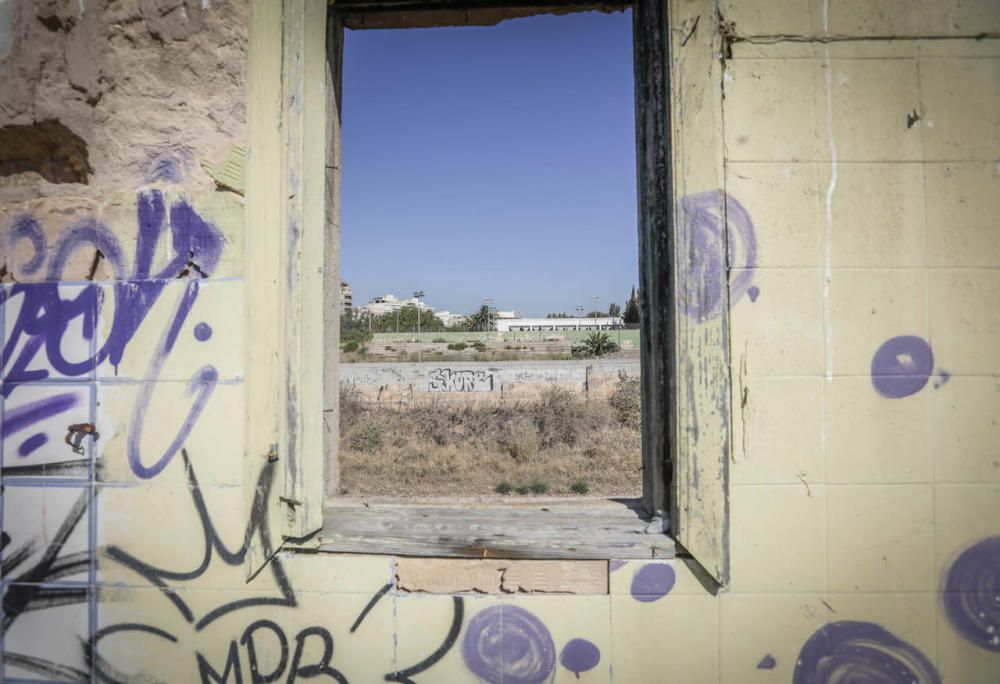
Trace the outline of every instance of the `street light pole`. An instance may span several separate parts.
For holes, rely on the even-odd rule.
[[[593,309],[594,319],[595,331],[597,328],[597,304],[600,299],[598,296],[592,296],[592,300],[594,308]]]
[[[418,333],[417,341],[419,345],[420,342],[420,300],[425,294],[423,290],[418,290],[414,292],[414,296],[417,302],[416,308],[417,310],[417,335]],[[422,352],[418,346],[418,362],[422,360]]]
[[[581,305],[577,305],[575,308],[577,313],[577,317],[582,320],[585,308],[585,307]],[[580,327],[579,321],[577,324],[577,331]]]
[[[423,290],[418,290],[414,292],[414,297],[417,303],[416,305],[417,313],[417,326],[418,340],[419,342],[420,330],[420,300],[425,294]]]

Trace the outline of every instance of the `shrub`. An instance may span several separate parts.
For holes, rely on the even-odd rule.
[[[339,413],[342,430],[350,430],[362,412],[362,404],[361,393],[358,387],[353,384],[341,384],[339,390]]]
[[[532,422],[524,420],[514,420],[506,429],[506,433],[503,439],[503,444],[509,454],[517,461],[524,461],[536,454],[539,448],[539,437],[538,430]]]
[[[433,343],[444,343],[448,341],[444,338],[440,337],[437,337],[432,340]]]
[[[616,386],[609,400],[611,406],[617,419],[622,425],[637,430],[641,429],[642,420],[641,401],[641,385],[640,378],[635,376],[629,376],[623,371],[619,371],[619,378]]]
[[[342,345],[342,352],[354,352],[358,350],[359,346],[359,342],[351,340]]]
[[[526,495],[530,492],[530,488],[526,485],[518,485],[514,490],[517,494],[522,495]]]
[[[534,480],[529,487],[529,488],[532,493],[541,495],[548,493],[549,489],[548,484],[544,482],[539,480]]]
[[[354,450],[368,453],[372,453],[378,450],[383,446],[385,438],[385,429],[378,420],[370,416],[364,416],[358,422],[352,431],[349,438],[349,446]]]
[[[455,343],[450,343],[447,345],[447,349],[455,351],[461,351],[466,349],[467,345],[463,342],[457,342]]]
[[[540,399],[534,410],[535,422],[539,432],[541,445],[547,447],[557,444],[575,445],[584,426],[587,412],[586,407],[572,391],[551,385],[543,391]]]
[[[373,339],[373,334],[366,329],[357,328],[352,330],[348,330],[342,327],[340,339],[341,343],[348,343],[353,342],[359,345],[369,342]]]
[[[570,487],[571,492],[582,495],[589,493],[589,485],[585,481],[579,480],[572,483]]]
[[[495,486],[494,491],[498,494],[503,495],[507,495],[511,493],[514,488],[508,481],[504,481]]]

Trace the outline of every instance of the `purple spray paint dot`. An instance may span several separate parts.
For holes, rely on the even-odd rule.
[[[480,679],[491,684],[539,684],[550,681],[555,669],[555,647],[548,629],[535,615],[520,607],[509,605],[500,605],[484,609],[469,621],[462,646],[462,653],[465,664]]]
[[[29,456],[32,453],[43,446],[48,441],[48,437],[42,433],[37,433],[28,438],[18,446],[18,456],[22,458]]]
[[[600,662],[601,654],[599,648],[593,643],[586,639],[574,638],[567,643],[562,650],[559,659],[562,666],[571,671],[579,678],[580,673],[593,669]]]
[[[872,682],[882,684],[941,684],[940,676],[928,658],[920,651],[877,624],[858,621],[841,621],[829,624],[814,632],[800,650],[793,678],[793,684],[838,684],[846,682]]]
[[[942,591],[942,597],[946,614],[953,628],[963,637],[980,648],[1000,653],[1000,536],[983,539],[969,547],[956,557],[945,574]]]
[[[871,363],[871,377],[874,388],[881,395],[888,398],[902,398],[918,393],[927,383],[934,368],[934,358],[930,345],[922,338],[910,335],[893,337],[882,344],[876,352]]]
[[[203,342],[211,338],[213,331],[210,325],[204,322],[200,322],[195,326],[194,335],[197,340]]]
[[[645,564],[633,576],[630,592],[633,598],[641,602],[653,602],[665,596],[672,590],[676,579],[675,572],[672,566],[664,563]]]
[[[776,661],[774,657],[770,654],[766,654],[759,662],[756,667],[758,669],[769,670],[774,669],[776,665]]]
[[[756,286],[752,286],[747,289],[747,294],[752,304],[758,299],[760,293],[760,289]]]
[[[626,563],[626,561],[620,560],[609,560],[609,567],[608,565],[609,572],[613,572],[623,567]]]

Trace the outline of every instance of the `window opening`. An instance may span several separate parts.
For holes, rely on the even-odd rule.
[[[340,394],[339,497],[392,500],[467,497],[503,502],[552,499],[638,499],[642,494],[642,466],[635,139],[631,9],[618,12],[533,16],[486,27],[345,31],[343,47],[342,168],[339,318]]]

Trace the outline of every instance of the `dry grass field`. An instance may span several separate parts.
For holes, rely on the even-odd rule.
[[[402,407],[390,407],[362,402],[348,387],[341,390],[341,494],[361,497],[516,496],[521,495],[631,497],[641,495],[640,412],[638,378],[622,376],[610,400],[585,400],[566,390],[555,387],[547,388],[538,400],[499,404],[423,402]]]

